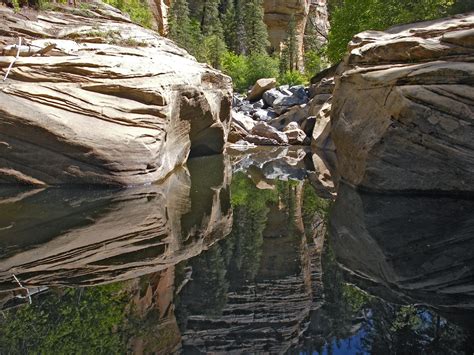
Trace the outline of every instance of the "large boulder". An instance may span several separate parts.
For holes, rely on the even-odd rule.
[[[15,62],[6,80],[0,83],[0,183],[19,183],[43,185],[72,184],[137,185],[152,182],[163,178],[186,161],[189,155],[204,155],[222,152],[229,128],[232,85],[230,78],[198,62],[173,43],[151,31],[134,24],[117,10],[100,3],[91,3],[86,16],[63,12],[40,13],[34,21],[5,8],[0,8],[0,53],[10,54],[16,50],[13,46],[21,36],[24,45],[21,49],[22,56]],[[0,75],[4,78],[13,56],[0,56]],[[47,48],[51,43],[56,47],[41,56],[31,56],[33,51]]]
[[[256,81],[256,82],[250,91],[247,98],[248,100],[253,101],[259,100],[261,99],[263,94],[268,90],[275,88],[276,84],[276,79],[274,78],[263,78]]]
[[[467,14],[451,18],[390,28],[387,32],[368,31],[357,35],[350,44],[350,52],[345,61],[342,72],[337,79],[331,115],[332,125],[332,137],[336,146],[340,174],[350,184],[367,188],[386,191],[420,190],[427,191],[474,191],[474,14]]]

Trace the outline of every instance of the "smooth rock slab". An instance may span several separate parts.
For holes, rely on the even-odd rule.
[[[223,74],[197,62],[183,50],[155,33],[134,24],[113,8],[98,3],[91,5],[92,18],[62,13],[46,12],[33,21],[7,9],[0,9],[0,46],[15,44],[21,35],[24,43],[34,43],[36,38],[44,38],[49,43],[58,43],[54,56],[21,57],[15,63],[6,81],[0,81],[0,183],[45,185],[68,184],[137,185],[162,179],[178,166],[184,164],[189,155],[204,155],[222,152],[230,124],[231,80]],[[0,75],[2,79],[13,57],[0,55]],[[63,50],[65,41],[76,44]]]
[[[459,191],[474,192],[474,48],[472,44],[474,33],[474,15],[462,15],[453,18],[392,28],[386,32],[366,32],[359,34],[351,44],[352,50],[346,59],[342,73],[337,79],[331,115],[332,134],[338,157],[338,169],[344,180],[353,185],[381,191],[423,191],[438,192]]]

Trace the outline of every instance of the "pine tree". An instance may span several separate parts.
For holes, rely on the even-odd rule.
[[[169,38],[175,41],[179,45],[189,50],[191,43],[191,23],[189,15],[189,9],[187,0],[174,0],[170,8],[169,17]]]
[[[288,50],[288,54],[289,70],[293,70],[297,69],[298,63],[298,48],[296,28],[296,22],[294,16],[292,15],[289,22],[287,34],[287,39],[286,41]]]
[[[204,35],[208,35],[215,34],[222,31],[222,25],[220,19],[219,12],[219,8],[220,0],[204,0],[202,8],[201,19],[201,31]]]
[[[280,74],[282,75],[288,71],[292,71],[298,69],[298,46],[296,28],[296,23],[294,17],[295,16],[291,16],[288,26],[286,39],[280,51]]]
[[[262,0],[247,0],[245,7],[244,21],[246,45],[247,47],[247,54],[251,55],[254,54],[267,54],[267,48],[270,44],[268,40],[268,34],[266,26],[263,20],[264,14]]]
[[[236,30],[237,26],[236,19],[236,13],[234,4],[234,0],[229,0],[226,7],[222,22],[223,26],[224,33],[224,37],[227,47],[232,51],[236,53],[238,52],[238,39]]]

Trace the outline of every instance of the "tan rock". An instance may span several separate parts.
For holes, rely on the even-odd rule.
[[[288,139],[286,135],[284,133],[279,131],[273,127],[263,122],[258,122],[253,128],[251,132],[252,135],[258,136],[274,140],[278,143],[281,144],[288,144]],[[254,143],[256,142],[251,142]]]
[[[231,86],[230,78],[196,61],[183,50],[154,32],[135,25],[118,11],[106,5],[95,5],[90,9],[94,17],[83,17],[66,13],[47,12],[38,16],[36,20],[30,20],[7,9],[0,9],[0,31],[4,40],[14,44],[21,35],[24,42],[41,43],[34,38],[57,44],[55,56],[36,56],[22,57],[16,61],[6,80],[0,82],[0,183],[57,184],[84,184],[138,185],[162,179],[178,166],[183,165],[189,155],[200,155],[222,152],[230,124]],[[0,57],[0,76],[4,76],[13,57]]]
[[[299,67],[303,69],[303,49],[305,28],[310,8],[310,0],[294,0],[290,1],[284,0],[264,0],[264,20],[268,30],[269,38],[272,48],[278,52],[286,39],[288,30],[288,25],[292,16],[294,17],[296,24],[297,40],[299,56]]]
[[[306,135],[305,133],[299,126],[296,122],[290,122],[283,130],[283,131],[286,135],[288,138],[289,144],[294,145],[303,145],[306,139]]]
[[[247,99],[251,101],[253,101],[260,100],[265,92],[276,87],[277,82],[275,78],[264,78],[257,80],[257,81],[252,88],[248,95]]]
[[[356,36],[351,44],[352,50],[346,58],[342,74],[337,78],[331,116],[332,124],[332,137],[336,146],[340,173],[345,180],[354,185],[384,191],[422,190],[435,191],[474,191],[474,93],[472,79],[474,75],[474,48],[472,44],[474,33],[474,14],[440,20],[396,27],[384,32],[364,32]]]
[[[334,143],[331,137],[331,103],[327,102],[322,106],[317,115],[315,121],[315,125],[313,131],[311,147],[318,149],[334,151],[335,149]]]
[[[168,19],[169,9],[171,5],[171,0],[146,0],[153,15],[152,24],[152,28],[164,36],[168,33]]]

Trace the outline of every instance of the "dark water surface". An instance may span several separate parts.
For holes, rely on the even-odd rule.
[[[474,349],[474,201],[457,197],[389,196],[359,192],[340,184],[337,199],[333,202],[334,188],[321,158],[298,148],[267,148],[244,153],[233,152],[229,155],[192,159],[186,169],[180,169],[160,184],[124,190],[74,188],[24,189],[0,187],[0,354],[110,354],[233,353],[356,354],[472,354]]]

